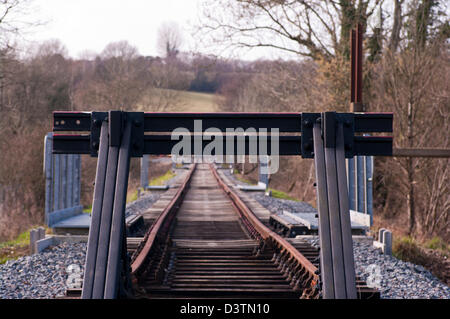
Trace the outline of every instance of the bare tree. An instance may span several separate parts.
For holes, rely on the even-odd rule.
[[[135,59],[140,55],[136,47],[132,45],[126,40],[121,40],[123,41],[112,42],[106,45],[104,49],[101,54],[102,59],[111,59],[115,58],[120,59],[125,61],[129,61]]]
[[[404,0],[395,0],[394,3],[393,23],[392,30],[388,46],[391,51],[394,52],[397,50],[400,40],[400,33],[402,28],[404,16],[402,14],[402,5],[404,2]]]
[[[26,29],[38,23],[35,22],[26,22],[25,18],[29,12],[31,1],[27,0],[0,0],[0,112],[4,107],[5,96],[4,98],[5,88],[9,85],[8,80],[13,79],[8,72],[14,72],[14,68],[9,66],[10,62],[14,64],[15,59],[11,57],[15,55],[15,50],[10,43],[14,40],[13,39]]]
[[[145,75],[146,70],[140,67],[138,59],[139,54],[137,49],[126,41],[121,41],[108,44],[102,52],[100,56],[95,60],[95,73],[88,89],[90,92],[91,101],[101,108],[110,109],[135,109],[141,100],[149,82]]]
[[[332,107],[341,111],[348,108],[348,98],[350,94],[349,76],[350,72],[350,30],[358,24],[362,25],[363,34],[367,30],[369,25],[375,25],[378,21],[375,13],[381,10],[383,0],[337,1],[329,0],[314,1],[238,0],[234,1],[222,0],[205,0],[203,4],[204,14],[198,29],[198,38],[208,41],[207,45],[214,47],[229,48],[270,48],[285,53],[290,53],[296,58],[306,58],[314,60],[318,66],[319,75],[328,88],[328,104],[321,107]]]
[[[362,23],[365,30],[368,21],[382,1],[378,0],[356,1],[301,1],[249,0],[231,1],[223,0],[215,1],[208,0],[203,2],[204,16],[203,21],[199,27],[203,35],[210,40],[239,47],[256,48],[260,47],[273,48],[298,55],[311,58],[315,60],[322,59],[328,60],[345,51],[348,55],[349,30],[357,23]]]
[[[376,73],[378,78],[373,91],[376,96],[372,103],[379,111],[394,111],[395,147],[449,147],[449,134],[440,134],[449,130],[448,60],[448,48],[445,37],[436,36],[432,29],[433,14],[430,10],[430,1],[416,1],[408,9],[408,23],[403,26],[403,32],[409,36],[401,38],[392,48],[398,51],[387,50]],[[440,233],[448,237],[449,213],[450,205],[448,195],[450,176],[447,168],[449,159],[428,159],[408,157],[406,158],[394,158],[382,169],[396,175],[387,182],[386,207],[395,205],[397,210],[406,210],[408,223],[407,231],[410,235],[419,232],[426,235]],[[398,200],[406,196],[406,203]],[[423,17],[426,12],[431,17]]]
[[[29,31],[34,31],[36,27],[46,24],[44,22],[39,20],[34,14],[36,11],[36,7],[34,4],[35,0],[0,0],[0,48],[11,47],[17,38],[26,38]]]
[[[179,26],[176,22],[165,22],[159,27],[157,37],[157,49],[159,53],[167,59],[172,59],[176,58],[177,54],[178,54],[183,43],[183,39],[182,32]]]

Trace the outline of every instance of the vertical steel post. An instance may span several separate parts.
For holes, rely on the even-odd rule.
[[[108,130],[108,123],[104,121],[101,127],[99,153],[97,162],[97,166],[93,201],[91,222],[89,232],[88,245],[85,266],[85,272],[83,284],[82,297],[84,299],[89,299],[93,298],[93,288],[98,245],[100,228],[100,223],[102,215],[103,197],[105,185],[109,143]]]
[[[370,217],[370,226],[374,225],[373,224],[373,160],[374,160],[373,156],[366,156],[366,210],[368,215],[369,213]]]
[[[80,199],[81,195],[81,155],[75,153],[74,158],[74,169],[73,190],[73,198],[74,206],[76,206],[80,205],[81,201]]]
[[[332,247],[332,258],[335,292],[335,298],[341,299],[346,297],[344,264],[341,222],[339,212],[339,197],[337,181],[338,179],[337,173],[336,152],[335,126],[336,122],[334,117],[336,113],[326,112],[323,118],[322,126],[328,126],[327,122],[331,122],[329,127],[333,134],[329,139],[332,140],[327,144],[327,132],[324,132],[324,142],[327,188],[328,203],[329,209],[330,228]]]
[[[53,158],[52,152],[53,146],[52,144],[53,140],[53,133],[51,132],[45,136],[44,143],[44,165],[45,187],[45,224],[48,225],[49,220],[49,215],[52,211],[52,194],[53,184],[52,174],[53,162],[52,158]]]
[[[356,46],[356,34],[354,29],[350,29],[350,39],[351,59],[351,68],[350,72],[351,78],[351,86],[350,84],[351,90],[350,98],[351,106],[351,112],[355,111],[353,110],[355,99],[355,66]]]
[[[120,265],[122,249],[123,242],[123,238],[125,214],[126,197],[127,193],[130,157],[131,121],[127,120],[124,132],[122,139],[119,153],[114,201],[109,248],[104,297],[108,299],[116,298],[117,297],[120,275]]]
[[[356,192],[357,196],[356,209],[359,212],[364,212],[365,208],[364,201],[364,161],[363,156],[356,156]]]
[[[355,46],[356,44],[355,52],[356,50],[355,63],[355,103],[359,104],[355,111],[358,112],[363,111],[362,108],[362,66],[363,56],[362,52],[363,47],[362,36],[362,25],[358,24],[356,27],[356,41]]]
[[[60,165],[61,155],[59,154],[55,154],[57,155],[53,155],[54,164],[53,171],[53,210],[58,210],[62,208],[60,205],[60,178],[61,180],[60,172],[61,174]]]
[[[74,156],[73,154],[68,154],[67,157],[67,177],[66,198],[66,207],[72,207],[74,206],[73,197],[73,180],[74,166],[73,162]]]
[[[109,146],[105,187],[103,196],[102,215],[100,225],[100,229],[98,245],[97,258],[95,266],[95,274],[93,292],[92,298],[97,299],[103,299],[104,295],[105,282],[106,278],[106,272],[108,253],[111,228],[111,224],[113,209],[115,189],[119,151],[119,147],[115,146]]]
[[[334,284],[334,279],[332,263],[331,237],[329,217],[329,212],[327,194],[325,155],[321,133],[321,127],[320,123],[315,123],[313,128],[314,144],[314,153],[315,169],[317,185],[317,200],[319,215],[319,240],[321,249],[320,250],[320,264],[323,299],[335,299]]]
[[[60,209],[68,208],[67,207],[67,196],[66,198],[67,190],[67,159],[68,155],[66,154],[62,154],[61,156],[60,169],[61,170],[60,174],[61,180],[59,200],[60,198],[60,205],[59,203]]]
[[[93,213],[88,248],[88,254],[86,264],[86,270],[90,277],[85,280],[87,286],[83,290],[83,298],[104,299],[118,298],[121,271],[126,265],[128,256],[124,253],[125,237],[125,208],[128,182],[130,159],[132,154],[131,143],[131,138],[133,130],[133,151],[137,150],[140,143],[138,139],[143,137],[142,120],[137,119],[125,112],[117,111],[109,111],[108,119],[103,121],[101,131],[101,138],[96,180],[96,187],[94,195]]]
[[[350,36],[351,44],[350,42],[351,54],[351,94],[350,99],[352,112],[362,112],[364,108],[362,101],[362,75],[363,49],[362,34],[363,30],[361,24],[358,24],[355,31],[353,28],[350,32]]]
[[[343,126],[337,119],[335,112],[324,112],[320,123],[315,123],[313,128],[314,144],[314,156],[316,172],[319,219],[320,261],[323,298],[328,299],[356,298],[356,289],[353,250],[351,231],[345,158]]]
[[[346,298],[351,299],[356,299],[357,295],[356,288],[354,259],[353,248],[351,225],[348,197],[348,188],[346,182],[347,180],[345,166],[345,159],[344,136],[342,123],[338,123],[337,128],[336,151],[336,163],[338,187],[339,214],[341,225],[342,247],[343,251],[344,265],[345,280]]]

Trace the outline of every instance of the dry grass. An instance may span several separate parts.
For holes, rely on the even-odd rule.
[[[5,197],[0,212],[0,241],[12,239],[25,230],[32,226],[43,222],[44,212],[44,188],[45,182],[42,171],[43,143],[46,128],[37,126],[15,133],[6,132],[2,135],[0,140],[2,152],[0,152],[0,183],[5,191]]]
[[[165,96],[166,101],[161,102],[160,101],[161,105],[167,104],[168,106],[159,111],[169,112],[216,112],[220,111],[220,102],[223,98],[217,95],[213,94],[204,93],[187,91],[182,91],[166,89],[153,89],[161,96]],[[143,111],[149,111],[149,108],[142,106]]]
[[[184,112],[219,112],[219,106],[218,101],[219,97],[217,95],[204,93],[184,91],[179,91],[181,103],[169,111]]]

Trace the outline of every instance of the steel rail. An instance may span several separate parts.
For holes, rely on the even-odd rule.
[[[303,287],[308,290],[305,294],[306,297],[314,298],[318,296],[318,284],[319,278],[318,273],[318,269],[291,244],[279,235],[271,230],[263,224],[241,199],[222,179],[211,165],[210,167],[213,174],[219,184],[232,201],[233,203],[251,224],[261,237],[265,243],[270,243],[280,250],[280,254],[284,256],[287,264],[297,263],[294,268],[299,267],[303,277]]]
[[[210,166],[213,175],[221,188],[227,195],[235,208],[240,215],[253,237],[260,241],[260,247],[269,247],[274,248],[277,253],[277,262],[283,271],[289,273],[289,277],[291,281],[296,283],[294,289],[303,289],[303,298],[319,298],[318,281],[319,283],[318,269],[290,243],[264,225],[239,197],[220,177],[215,169]],[[159,238],[162,234],[163,229],[168,230],[175,214],[191,180],[195,167],[195,163],[183,183],[172,200],[153,224],[138,249],[133,256],[131,266],[131,274],[134,280],[138,280],[141,275],[145,270],[151,256],[153,247],[157,246],[158,242],[167,244],[167,238]]]
[[[194,164],[188,173],[186,178],[175,195],[171,201],[161,214],[153,224],[150,229],[147,233],[143,242],[139,247],[135,256],[133,256],[133,260],[131,266],[131,275],[136,276],[142,269],[146,262],[149,257],[151,250],[155,243],[159,234],[165,223],[166,223],[176,210],[180,201],[188,186],[191,179],[192,175],[196,168],[196,164]]]

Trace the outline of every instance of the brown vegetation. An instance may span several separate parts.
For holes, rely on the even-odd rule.
[[[177,87],[189,88],[189,79],[178,75],[185,71],[174,64],[183,62],[176,60],[172,66],[161,58],[142,57],[133,46],[124,41],[109,44],[101,54],[93,60],[73,60],[68,58],[64,47],[59,41],[49,41],[33,49],[26,58],[19,57],[19,53],[12,45],[0,49],[0,146],[0,188],[2,196],[0,198],[0,240],[10,238],[32,225],[43,223],[44,190],[43,165],[43,143],[45,134],[52,130],[52,112],[56,110],[100,110],[119,109],[126,110],[159,111],[179,105]],[[85,157],[82,162],[82,201],[86,206],[90,203],[95,173],[96,159]],[[133,159],[131,165],[132,173],[131,177],[135,182],[139,165],[138,160]],[[185,84],[180,82],[186,79]]]

